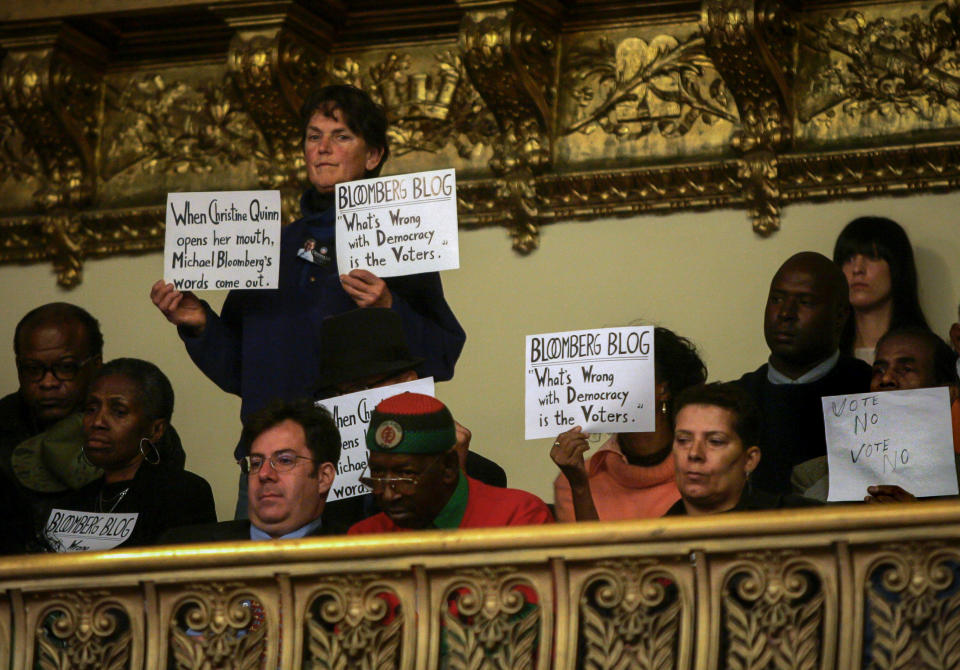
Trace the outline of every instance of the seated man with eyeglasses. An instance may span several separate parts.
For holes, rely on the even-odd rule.
[[[434,528],[447,529],[539,524],[552,522],[553,518],[547,506],[537,497],[524,491],[490,486],[467,476],[462,470],[455,448],[456,432],[453,416],[439,400],[422,394],[404,393],[383,400],[372,413],[366,437],[369,453],[368,470],[359,481],[371,489],[382,512],[355,524],[349,530],[350,534],[372,533]]]
[[[333,418],[325,408],[315,406],[309,400],[278,401],[251,415],[244,424],[243,437],[251,446],[248,455],[238,461],[242,470],[248,474],[248,518],[212,524],[203,524],[172,529],[159,538],[158,544],[211,541],[288,539],[344,533],[346,529],[324,515],[327,495],[335,477],[341,442],[340,435]]]
[[[13,477],[11,460],[14,449],[28,439],[42,433],[80,409],[93,374],[101,365],[103,340],[97,320],[84,309],[68,303],[49,303],[33,309],[22,318],[16,327],[13,342],[20,388],[0,400],[0,470],[9,477]]]

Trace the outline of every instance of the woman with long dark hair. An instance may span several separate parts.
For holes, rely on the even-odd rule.
[[[871,216],[856,218],[844,228],[836,241],[833,259],[842,269],[848,281],[852,311],[841,340],[841,350],[871,364],[876,344],[888,330],[908,326],[930,329],[919,303],[917,275],[912,246],[906,233],[900,225],[888,218]]]

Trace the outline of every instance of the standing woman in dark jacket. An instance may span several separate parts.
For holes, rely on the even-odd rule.
[[[126,547],[151,544],[162,532],[177,526],[216,521],[215,504],[209,484],[197,475],[183,470],[173,457],[166,438],[174,404],[174,394],[169,380],[154,364],[138,359],[120,358],[103,365],[91,383],[83,409],[84,454],[91,463],[105,471],[103,476],[60,502],[46,520],[45,535],[49,544],[57,551],[111,548],[105,544],[92,544],[89,532],[80,534],[69,522],[70,512],[93,513],[102,517],[97,523],[103,531],[97,534],[97,541],[111,536],[113,545]],[[133,515],[124,519],[110,515]]]
[[[917,274],[912,246],[906,233],[900,225],[889,219],[881,217],[861,217],[850,222],[839,235],[835,245],[833,260],[843,271],[847,279],[852,313],[846,324],[840,343],[841,350],[872,365],[876,343],[888,330],[908,326],[930,330],[919,303]]]

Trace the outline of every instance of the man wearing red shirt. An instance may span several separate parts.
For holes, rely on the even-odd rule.
[[[455,424],[450,412],[439,400],[422,394],[404,393],[383,400],[372,413],[366,439],[369,452],[368,472],[359,480],[373,491],[382,512],[352,526],[348,534],[388,532],[432,528],[448,529],[540,524],[553,522],[553,518],[547,506],[537,497],[524,491],[488,486],[463,474],[454,446],[456,442]]]

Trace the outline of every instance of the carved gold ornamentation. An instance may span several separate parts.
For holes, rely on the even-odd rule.
[[[261,133],[268,148],[265,156],[253,153],[260,189],[280,189],[285,197],[283,209],[287,220],[293,220],[299,208],[286,206],[295,204],[303,185],[303,139],[300,126],[299,107],[312,88],[321,82],[323,70],[323,58],[318,52],[297,36],[286,30],[279,30],[272,36],[239,34],[232,39],[228,61],[230,80],[239,92],[243,109],[247,111]]]
[[[489,165],[496,178],[496,198],[507,205],[512,224],[514,248],[522,253],[529,253],[539,245],[539,228],[540,204],[537,196],[535,177],[550,166],[552,149],[551,130],[553,126],[555,90],[552,83],[555,71],[556,33],[517,7],[512,6],[501,10],[468,12],[461,23],[460,44],[463,61],[470,78],[496,119],[499,133]]]
[[[2,156],[5,167],[0,171],[18,179],[28,175],[41,179],[41,188],[32,195],[38,209],[48,211],[58,208],[83,206],[89,203],[95,192],[95,148],[99,132],[100,75],[87,65],[84,58],[59,46],[9,52],[0,67],[0,85],[5,102],[5,113],[10,117],[4,122],[5,130],[12,130],[14,125],[20,131],[10,136],[4,135]],[[30,161],[30,153],[37,155],[37,165]],[[63,37],[69,41],[72,34],[68,29]],[[16,146],[23,141],[27,146]]]
[[[515,250],[528,253],[539,244],[540,226],[554,221],[726,207],[746,207],[758,233],[768,234],[778,228],[781,207],[795,202],[960,189],[960,1],[724,0],[648,3],[596,0],[585,5],[557,0],[460,0],[443,6],[387,0],[377,6],[326,0],[308,3],[190,2],[173,0],[134,13],[104,9],[90,14],[82,3],[14,3],[0,36],[0,263],[52,261],[61,286],[77,285],[85,258],[162,248],[163,195],[168,191],[279,188],[286,221],[295,219],[304,179],[297,110],[305,94],[318,83],[345,82],[361,86],[385,106],[390,122],[390,142],[402,172],[457,167],[460,223],[463,227],[502,226],[511,230]],[[199,22],[186,28],[170,16],[181,11]],[[56,12],[77,4],[66,21]],[[174,46],[167,61],[160,44]]]
[[[37,154],[27,141],[24,135],[15,124],[13,118],[1,95],[0,98],[0,182],[7,179],[21,181],[30,177],[41,178],[41,172]]]
[[[683,136],[699,121],[710,126],[720,118],[734,123],[737,118],[724,83],[713,69],[712,61],[705,54],[703,36],[694,35],[682,42],[669,35],[659,35],[649,42],[633,36],[615,44],[607,37],[601,37],[595,46],[582,45],[568,55],[564,73],[566,88],[579,109],[562,134],[579,133],[590,134],[596,127],[627,142],[656,131],[667,137]]]
[[[388,582],[375,576],[362,579],[333,578],[325,580],[315,592],[314,600],[307,609],[306,618],[307,639],[304,657],[312,668],[366,668],[385,670],[400,667],[401,637],[404,619],[396,592]]]
[[[175,666],[178,670],[193,670],[201,668],[221,668],[225,670],[250,670],[260,667],[266,651],[266,623],[262,608],[256,598],[240,583],[192,584],[174,606],[169,628],[169,642]]]
[[[60,595],[47,604],[38,620],[35,636],[35,651],[36,667],[42,670],[121,670],[129,667],[131,638],[129,615],[121,604],[115,600],[105,591],[77,591]]]
[[[820,667],[821,644],[825,596],[814,566],[793,550],[743,554],[728,574],[722,595],[725,647],[724,667],[752,670],[813,670]]]
[[[448,670],[517,670],[534,668],[541,622],[540,607],[532,581],[510,568],[499,567],[462,571],[446,589],[443,601],[447,607],[442,613],[441,668]]]
[[[910,118],[954,126],[960,123],[960,63],[957,50],[960,45],[960,6],[955,2],[940,2],[925,12],[896,17],[881,16],[871,20],[860,11],[847,11],[841,17],[823,15],[805,25],[804,46],[823,55],[826,61],[807,85],[806,95],[799,96],[798,117],[802,123],[834,124],[841,116],[864,123],[882,123],[887,119],[899,125],[908,125]]]
[[[670,574],[662,569],[658,562],[650,560],[601,561],[597,566],[602,569],[585,583],[579,601],[581,626],[579,643],[582,667],[590,670],[632,668],[639,670],[657,670],[676,666],[680,605],[676,587]]]
[[[739,110],[740,129],[733,137],[731,145],[743,158],[738,174],[743,186],[743,196],[751,212],[755,232],[767,236],[779,228],[780,192],[777,153],[788,145],[792,136],[792,103],[789,84],[793,76],[793,46],[796,34],[790,2],[765,0],[705,0],[702,25],[708,54],[728,85]]]
[[[229,89],[218,82],[209,82],[199,87],[176,81],[169,82],[160,74],[133,76],[122,90],[111,89],[106,102],[117,120],[117,128],[110,134],[102,174],[105,182],[131,169],[148,174],[169,173],[208,173],[231,163],[249,160],[268,161],[270,154],[263,137]]]
[[[873,562],[866,584],[866,608],[873,633],[872,645],[864,651],[871,667],[880,670],[909,667],[952,668],[960,664],[960,593],[957,581],[960,570],[960,551],[937,543],[915,543],[885,547],[885,553]]]

